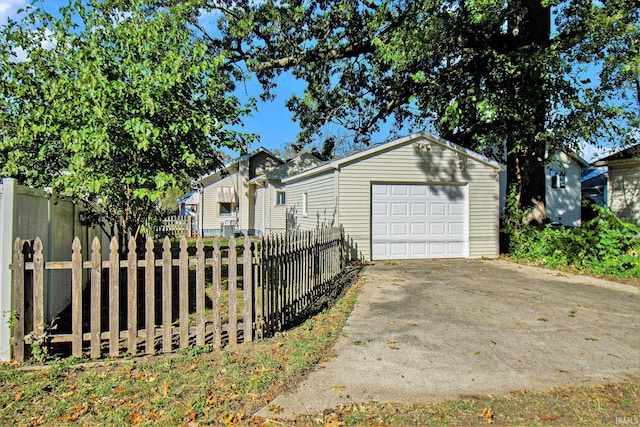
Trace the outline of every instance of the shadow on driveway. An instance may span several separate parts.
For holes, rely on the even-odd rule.
[[[283,409],[278,415],[264,409],[257,414],[264,417],[294,418],[296,414],[314,414],[352,402],[394,402],[417,403],[471,395],[505,393],[517,390],[543,390],[555,386],[640,380],[640,289],[627,285],[515,264],[501,260],[416,260],[412,261],[377,262],[364,270],[365,284],[341,337],[335,345],[335,357],[313,372],[293,391],[276,398],[268,407]]]

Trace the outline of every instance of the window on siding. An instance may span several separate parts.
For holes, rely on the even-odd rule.
[[[303,193],[302,196],[302,212],[303,216],[307,216],[308,214],[308,197],[307,193]]]
[[[232,211],[232,204],[230,203],[224,202],[220,202],[219,205],[219,215],[223,216],[224,215],[231,215]]]
[[[566,177],[565,173],[557,173],[552,176],[552,188],[557,189],[561,189],[566,188]]]
[[[286,199],[285,192],[283,191],[278,191],[276,194],[276,204],[279,205],[285,205],[286,203]]]

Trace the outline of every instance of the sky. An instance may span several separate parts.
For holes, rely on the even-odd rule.
[[[301,94],[305,85],[289,74],[283,74],[277,81],[277,87],[275,91],[276,99],[268,102],[258,101],[257,110],[249,117],[244,118],[244,126],[240,129],[249,133],[254,133],[260,136],[260,141],[253,144],[249,149],[252,150],[263,147],[273,151],[282,149],[286,143],[294,142],[300,129],[298,124],[292,120],[293,115],[285,106],[286,100],[294,93]],[[0,0],[0,24],[4,24],[8,17],[16,18],[18,9],[27,7],[29,0]],[[260,88],[255,78],[237,89],[237,95],[242,98],[254,97],[259,100]],[[590,162],[608,153],[608,149],[598,149],[585,143],[581,155],[584,159]],[[63,5],[67,4],[67,0],[45,0],[44,5],[48,10],[53,12]],[[373,142],[380,142],[388,137],[389,129],[383,127],[382,131],[377,134],[373,135]],[[239,153],[228,153],[231,157],[235,157]]]

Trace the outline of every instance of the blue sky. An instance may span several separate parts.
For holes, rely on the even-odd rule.
[[[245,118],[242,130],[260,135],[260,142],[253,145],[250,149],[255,149],[261,146],[271,150],[281,149],[285,144],[296,140],[296,136],[300,129],[297,123],[292,120],[292,113],[285,107],[285,101],[294,93],[301,93],[305,85],[289,74],[284,74],[277,81],[278,85],[275,91],[276,99],[267,103],[258,101],[258,109],[249,117]],[[29,0],[0,0],[0,24],[4,24],[8,17],[16,17],[18,9],[27,7]],[[258,99],[260,91],[259,83],[254,79],[247,82],[244,87],[239,87],[237,94],[241,97],[253,97]],[[599,150],[586,144],[581,155],[586,161],[591,161],[605,154],[606,150]],[[44,6],[51,11],[55,11],[61,6],[67,4],[67,0],[45,0]],[[380,142],[388,137],[389,127],[383,127],[383,131],[373,136],[373,142]],[[228,153],[233,157],[238,153]]]

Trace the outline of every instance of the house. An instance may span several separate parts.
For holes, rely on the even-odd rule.
[[[288,229],[311,229],[320,227],[342,225],[364,259],[375,260],[417,258],[496,257],[499,252],[499,164],[472,151],[425,132],[412,135],[374,146],[281,180],[287,190]]]
[[[568,226],[581,226],[581,206],[582,200],[581,181],[582,169],[589,164],[576,154],[560,150],[547,155],[545,167],[545,205],[532,210],[524,221],[528,222],[534,220],[541,222],[545,220]],[[503,166],[500,172],[500,212],[503,216],[506,203],[506,197],[508,193],[507,184],[507,173],[506,166]]]
[[[178,208],[179,216],[197,216],[198,214],[199,195],[195,190],[177,199]]]
[[[608,175],[605,167],[587,167],[582,170],[581,184],[582,190],[582,200],[590,200],[600,207],[607,207],[607,197]]]
[[[640,143],[615,153],[594,162],[593,166],[607,166],[608,170],[608,198],[607,203],[609,207],[618,217],[624,221],[640,225]]]
[[[552,157],[549,158],[545,166],[545,189],[546,211],[547,219],[553,223],[558,223],[568,226],[581,226],[581,220],[582,188],[581,184],[582,169],[588,167],[588,163],[578,155],[559,150],[554,152]]]
[[[266,149],[260,148],[234,160],[220,169],[198,179],[194,183],[197,188],[197,210],[199,217],[199,231],[201,236],[230,235],[236,232],[251,235],[262,235],[269,232],[285,230],[286,216],[286,195],[280,181],[284,176],[318,165],[321,161],[311,154],[305,153],[286,162]]]

